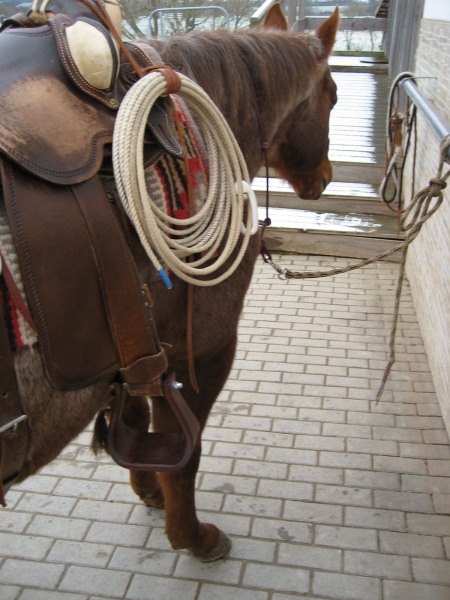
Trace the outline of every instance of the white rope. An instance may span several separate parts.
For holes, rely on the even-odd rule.
[[[147,192],[143,160],[144,135],[149,112],[156,100],[166,92],[167,84],[163,75],[156,71],[140,79],[128,92],[123,100],[116,119],[113,141],[113,167],[120,197],[126,212],[134,226],[151,261],[168,287],[172,286],[162,265],[187,282],[200,286],[210,286],[220,283],[233,273],[241,261],[247,248],[250,236],[255,232],[254,214],[249,205],[242,241],[238,252],[232,263],[223,273],[212,279],[202,279],[210,276],[227,262],[239,242],[244,214],[244,202],[249,196],[247,185],[250,181],[246,164],[234,136],[224,118],[207,94],[188,78],[180,74],[182,84],[179,93],[196,113],[200,119],[210,166],[210,177],[208,195],[202,208],[196,215],[186,219],[176,219],[158,209]],[[186,259],[197,254],[203,255],[189,263]]]

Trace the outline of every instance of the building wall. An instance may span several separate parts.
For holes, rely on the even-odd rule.
[[[434,385],[441,407],[448,433],[450,433],[450,180],[449,187],[444,192],[444,202],[436,214],[426,223],[421,232],[408,251],[407,273],[410,283],[427,355],[432,373]],[[433,20],[423,18],[421,22],[419,42],[414,72],[417,77],[427,77],[418,80],[419,88],[425,97],[433,102],[436,109],[450,126],[450,22],[443,20]],[[436,176],[439,156],[439,144],[435,135],[419,115],[418,120],[418,141],[416,167],[416,191],[427,185],[430,178]],[[407,179],[406,191],[410,189],[411,181],[411,159],[410,157]],[[423,383],[423,392],[427,390],[426,383]],[[428,8],[433,3],[427,0]]]

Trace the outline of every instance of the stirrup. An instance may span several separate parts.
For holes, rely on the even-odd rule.
[[[129,427],[123,420],[123,410],[127,393],[127,384],[114,383],[116,397],[111,407],[111,418],[108,430],[107,445],[108,451],[115,462],[124,468],[141,471],[167,471],[181,469],[188,462],[192,455],[200,428],[199,423],[184,399],[177,386],[174,372],[170,371],[164,378],[163,387],[164,396],[181,426],[183,433],[169,433],[139,432]]]

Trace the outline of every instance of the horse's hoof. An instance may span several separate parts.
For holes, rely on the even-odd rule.
[[[219,530],[219,538],[217,543],[215,547],[211,550],[209,552],[203,553],[190,548],[188,548],[189,553],[200,559],[203,562],[212,562],[224,557],[229,553],[232,544],[230,539],[223,531]]]

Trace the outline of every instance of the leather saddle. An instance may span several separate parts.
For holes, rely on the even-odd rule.
[[[45,10],[54,15],[41,24],[30,16],[17,15],[5,21],[0,31],[0,169],[2,190],[29,306],[37,332],[47,377],[56,388],[66,390],[82,388],[103,378],[119,374],[126,387],[116,386],[116,408],[112,420],[110,451],[120,465],[158,470],[181,467],[190,457],[199,428],[198,423],[175,386],[173,375],[166,375],[168,361],[159,341],[152,317],[149,291],[141,282],[123,230],[111,168],[111,144],[116,112],[127,90],[138,78],[127,58],[130,52],[136,64],[145,69],[161,62],[156,52],[145,43],[127,43],[128,53],[120,49],[98,16],[93,0],[50,0]],[[178,418],[183,434],[161,434],[151,439],[127,429],[120,417],[126,394],[165,396]],[[168,98],[160,98],[149,115],[144,154],[146,165],[152,164],[165,151],[182,158],[183,150],[172,128],[171,103]],[[87,40],[97,40],[102,72],[89,71],[89,58],[85,52]],[[6,430],[0,421],[0,436]]]

